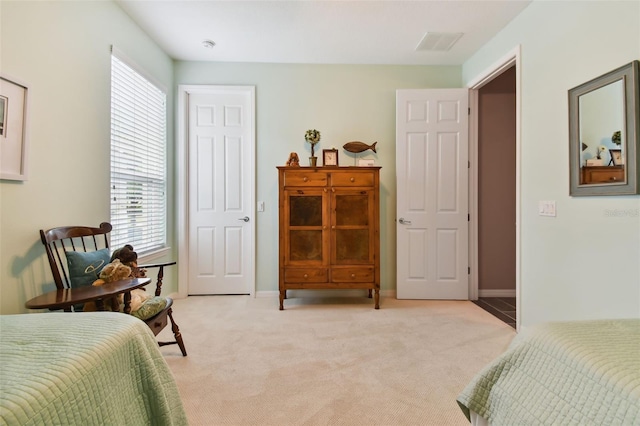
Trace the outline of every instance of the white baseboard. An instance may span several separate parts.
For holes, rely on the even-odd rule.
[[[179,293],[173,292],[172,293],[165,295],[163,293],[163,297],[168,297],[174,300],[183,298],[178,294]],[[150,293],[151,295],[151,292]]]
[[[256,298],[273,297],[278,297],[279,293],[280,292],[276,290],[274,291],[256,291],[255,296]]]
[[[479,297],[516,297],[516,289],[478,289]]]
[[[289,290],[287,294],[291,297],[362,297],[364,290]],[[479,297],[516,297],[516,293],[515,289],[479,289]],[[270,297],[276,298],[280,295],[278,290],[271,290],[269,291],[255,291],[255,298],[272,298]],[[387,297],[396,298],[396,290],[389,289],[391,290],[381,290],[379,294],[383,297]]]

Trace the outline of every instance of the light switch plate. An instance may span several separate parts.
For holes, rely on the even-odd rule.
[[[553,199],[549,201],[539,201],[539,207],[538,212],[540,216],[556,217],[556,203]]]
[[[257,204],[257,211],[260,212],[264,212],[265,208],[265,204],[264,201],[258,201]]]

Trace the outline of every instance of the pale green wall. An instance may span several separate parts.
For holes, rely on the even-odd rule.
[[[275,291],[277,287],[277,192],[275,166],[284,163],[290,151],[298,151],[305,162],[307,146],[302,137],[305,129],[313,127],[321,130],[323,135],[319,148],[338,147],[349,140],[378,141],[379,153],[375,158],[382,169],[382,213],[383,289],[395,289],[395,194],[395,89],[416,87],[460,87],[461,67],[292,65],[179,63],[175,68],[178,79],[173,83],[173,62],[112,2],[2,2],[0,8],[2,29],[1,62],[3,73],[18,77],[30,85],[30,137],[29,180],[23,183],[0,181],[0,314],[24,312],[24,301],[54,287],[38,235],[38,229],[67,224],[94,224],[109,219],[109,121],[110,45],[114,44],[169,88],[169,156],[173,158],[173,100],[177,84],[239,84],[256,86],[257,110],[257,199],[265,201],[267,211],[258,215],[257,256],[258,291]],[[165,281],[166,290],[175,292],[176,267]],[[175,226],[170,226],[170,241],[175,247]],[[341,151],[340,164],[347,164],[347,157]],[[169,174],[173,177],[174,167],[169,166]],[[172,185],[168,195],[173,198]],[[170,224],[174,216],[171,208]]]
[[[375,158],[382,168],[382,289],[395,289],[395,90],[400,88],[455,87],[472,80],[521,43],[522,59],[521,270],[522,322],[524,326],[547,320],[640,316],[640,197],[568,197],[568,135],[567,90],[614,68],[640,58],[639,2],[535,2],[462,67],[433,67],[177,63],[174,70],[171,60],[111,2],[0,2],[0,7],[0,70],[30,84],[30,175],[27,183],[0,182],[0,314],[23,312],[24,301],[51,287],[51,280],[37,233],[40,228],[75,223],[91,223],[108,220],[109,90],[109,46],[113,43],[175,91],[175,84],[239,84],[256,86],[257,110],[257,199],[266,202],[266,212],[258,214],[257,259],[258,291],[274,291],[277,287],[277,191],[274,166],[284,163],[290,150],[299,152],[304,162],[308,148],[301,136],[311,126],[324,132],[320,147],[340,146],[348,140],[378,141],[379,153]],[[537,216],[538,200],[557,200],[558,217],[548,218]],[[170,119],[169,148],[173,153],[173,124]],[[174,91],[169,91],[169,107],[172,111]],[[172,292],[175,273],[166,282]],[[341,150],[341,165],[347,158]]]
[[[464,82],[472,81],[520,44],[522,56],[521,79],[521,238],[521,319],[524,326],[551,320],[640,317],[640,196],[590,197],[569,197],[568,142],[568,90],[602,74],[640,58],[640,2],[535,1],[463,66]],[[538,200],[557,200],[557,218],[537,216]]]
[[[342,147],[347,141],[359,140],[370,144],[377,140],[377,155],[368,150],[362,158],[374,158],[381,168],[381,290],[395,290],[395,109],[395,89],[460,87],[461,67],[346,65],[316,65],[176,62],[175,84],[256,85],[256,115],[257,199],[265,202],[265,212],[257,214],[257,292],[277,291],[278,285],[278,183],[276,166],[284,165],[291,151],[298,152],[302,165],[307,165],[311,147],[304,140],[304,132],[311,127],[320,130],[322,137],[316,152],[333,147],[339,148],[339,165],[354,165],[353,157],[348,157]]]
[[[44,2],[11,2],[3,0],[0,4],[0,71],[29,84],[29,176],[26,182],[0,181],[0,314],[24,313],[24,301],[54,287],[38,231],[49,227],[77,224],[96,225],[109,219],[110,85],[110,46],[114,44],[129,57],[148,70],[169,89],[173,87],[173,62],[112,2],[80,2],[76,1]],[[168,272],[165,291],[174,293],[176,271]],[[169,138],[170,152],[173,152],[173,123],[170,119]],[[169,117],[173,118],[173,91],[169,90]],[[176,237],[170,227],[170,242]]]

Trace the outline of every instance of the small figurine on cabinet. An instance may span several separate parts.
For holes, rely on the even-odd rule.
[[[299,167],[299,158],[297,153],[295,152],[291,152],[289,158],[286,163],[286,166],[295,167]]]

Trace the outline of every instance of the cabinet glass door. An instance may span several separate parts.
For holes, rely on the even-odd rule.
[[[370,225],[373,221],[373,191],[348,191],[336,190],[332,198],[332,264],[367,264],[373,262],[373,237]]]
[[[287,191],[285,211],[286,216],[285,221],[289,236],[286,250],[287,264],[321,264],[324,258],[323,231],[323,214],[325,206],[323,191],[305,190],[306,191]]]

